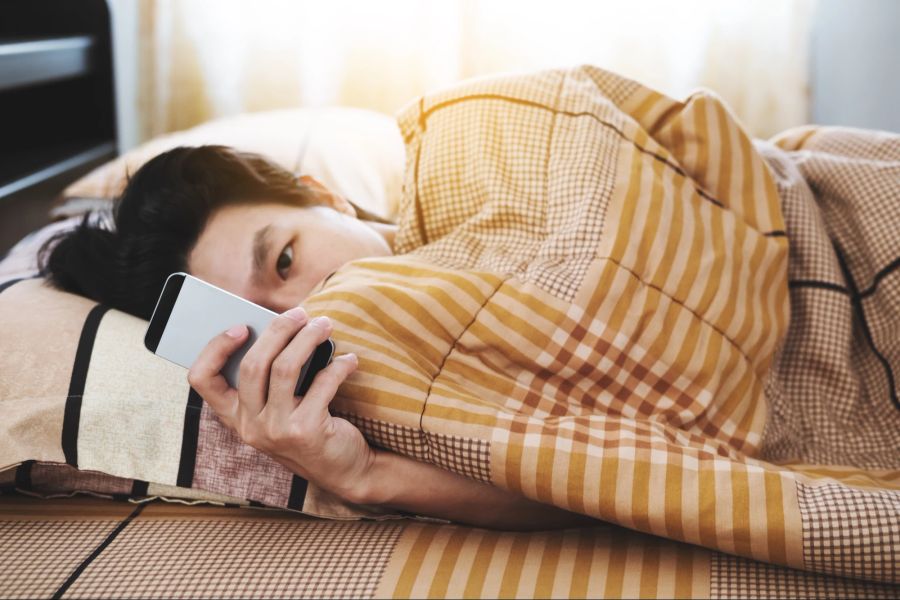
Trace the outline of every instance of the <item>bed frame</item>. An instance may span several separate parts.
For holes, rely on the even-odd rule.
[[[105,0],[0,0],[0,124],[0,258],[20,238],[49,221],[48,212],[51,203],[66,186],[85,173],[118,154],[112,57],[110,12]]]

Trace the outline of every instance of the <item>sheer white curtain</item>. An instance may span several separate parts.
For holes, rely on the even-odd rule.
[[[620,72],[678,98],[699,86],[712,88],[726,99],[755,136],[765,136],[808,120],[807,76],[809,28],[815,0],[559,0],[536,2],[521,0],[400,0],[364,1],[342,0],[146,0],[141,9],[143,50],[141,75],[142,131],[144,137],[193,125],[206,119],[242,112],[292,106],[350,105],[393,113],[414,96],[468,77],[496,72],[590,63]]]

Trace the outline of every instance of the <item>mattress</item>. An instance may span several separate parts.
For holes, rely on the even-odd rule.
[[[0,495],[0,589],[0,597],[121,598],[297,598],[316,597],[403,598],[494,597],[517,598],[563,597],[648,598],[805,597],[896,598],[900,587],[815,574],[753,561],[608,525],[548,532],[506,532],[410,520],[380,521],[347,521],[323,520],[273,509],[183,505],[159,501],[140,504],[89,497],[41,499],[19,494]]]

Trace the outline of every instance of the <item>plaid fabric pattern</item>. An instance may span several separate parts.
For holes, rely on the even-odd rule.
[[[815,486],[797,484],[803,525],[804,555],[809,565],[819,571],[845,574],[859,578],[897,581],[900,568],[900,532],[896,529],[900,519],[900,491],[867,492],[859,491],[834,484]]]
[[[425,437],[419,429],[379,420],[367,418],[347,413],[334,412],[335,416],[345,418],[359,428],[369,442],[380,447],[420,460],[427,460],[429,453],[429,448]]]
[[[489,483],[491,479],[490,468],[490,443],[483,440],[431,433],[426,434],[433,454],[432,461],[439,466],[480,481]]]
[[[118,597],[124,598],[368,598],[372,596],[402,527],[395,524],[357,522],[345,523],[337,522],[328,527],[306,521],[249,522],[235,521],[138,521],[129,525],[98,558],[94,560],[65,595],[72,598]]]
[[[752,561],[721,553],[713,553],[711,557],[710,574],[710,598],[718,599],[745,598],[831,598],[894,599],[900,591],[900,586],[882,584],[846,578],[814,574],[778,566]]]
[[[0,546],[0,596],[7,598],[50,597],[72,572],[106,537],[117,525],[117,521],[73,521],[61,523],[50,521],[17,522],[13,521],[0,521],[0,538],[3,542]]]
[[[371,443],[416,459],[431,462],[447,469],[483,482],[490,482],[490,443],[483,440],[425,432],[414,428],[351,414],[335,412],[336,416],[346,418],[359,428]]]
[[[771,167],[781,196],[791,248],[789,268],[792,323],[765,385],[770,408],[762,456],[782,463],[787,460],[815,464],[840,464],[875,469],[900,469],[900,404],[896,403],[900,378],[900,251],[900,215],[896,208],[900,190],[900,136],[843,128],[802,128],[784,133],[771,143],[756,143]]]
[[[425,122],[443,133],[438,137],[422,135],[412,173],[414,179],[419,173],[418,165],[427,164],[429,176],[409,182],[418,193],[419,210],[428,214],[424,229],[401,227],[396,244],[398,253],[414,252],[444,266],[512,273],[563,299],[571,300],[593,259],[604,228],[605,214],[614,186],[618,139],[605,135],[585,136],[583,128],[573,128],[559,112],[591,114],[597,121],[586,120],[585,126],[603,130],[605,122],[622,128],[621,114],[605,96],[580,93],[589,82],[548,72],[528,79],[513,77],[477,82],[425,98],[399,120],[401,124]],[[504,137],[484,137],[485,128],[505,121]],[[497,173],[509,173],[517,182],[512,187]],[[573,198],[592,199],[584,202],[571,202]],[[453,202],[439,201],[452,196]]]

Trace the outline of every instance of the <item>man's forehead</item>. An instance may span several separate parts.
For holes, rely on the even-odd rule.
[[[228,291],[246,297],[254,292],[251,285],[252,245],[252,232],[242,233],[221,229],[208,235],[201,235],[188,257],[188,270],[194,275]]]

